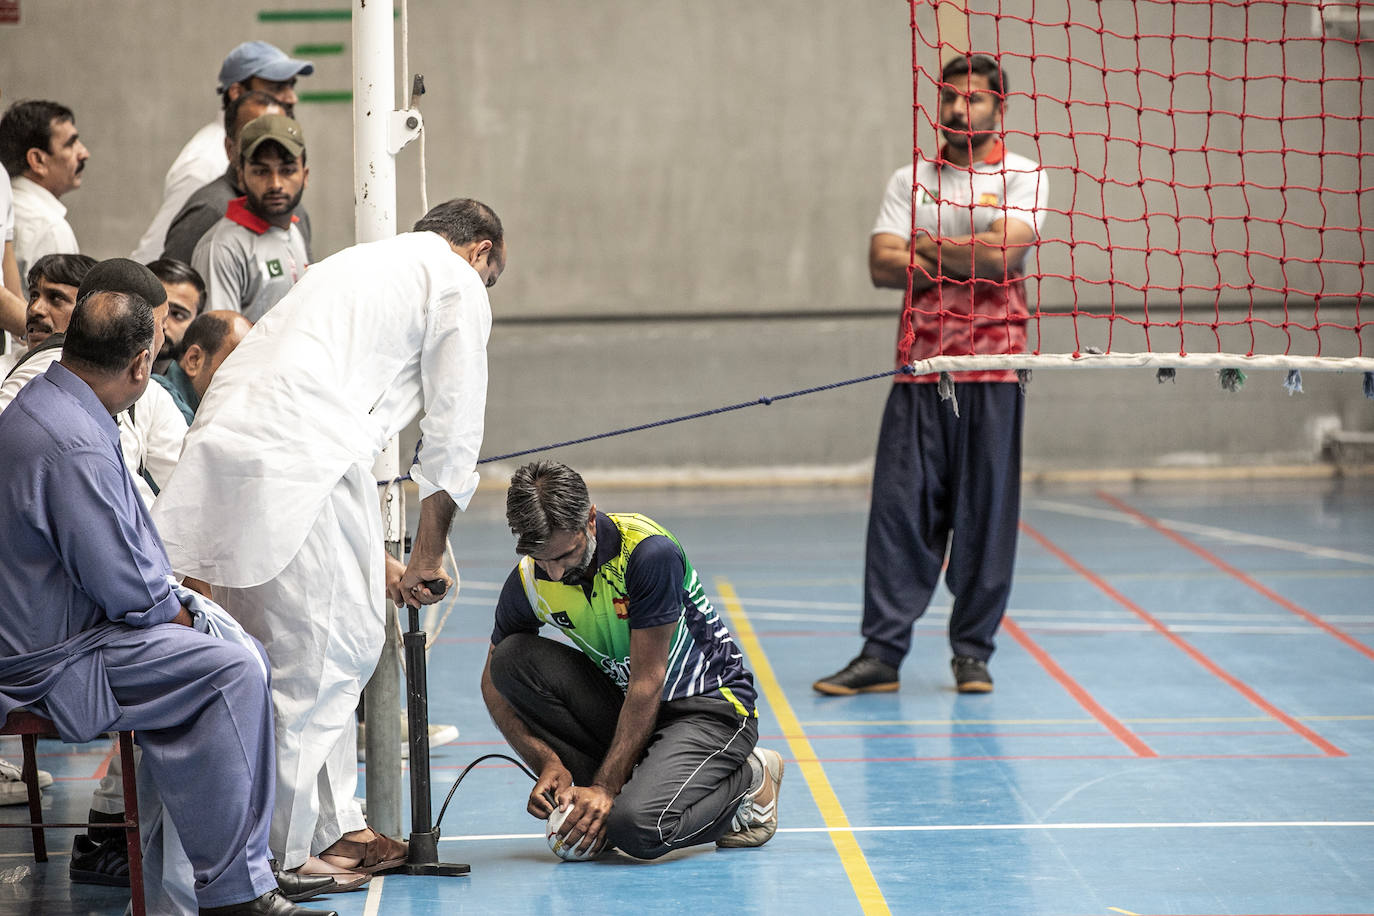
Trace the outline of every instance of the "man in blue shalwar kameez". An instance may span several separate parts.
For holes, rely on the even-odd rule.
[[[61,360],[23,389],[0,418],[0,519],[4,518],[8,561],[0,566],[0,721],[16,708],[31,707],[51,717],[64,741],[85,742],[109,730],[134,729],[143,752],[141,765],[152,774],[194,869],[199,912],[219,916],[324,916],[324,912],[297,907],[280,894],[268,859],[267,834],[273,803],[273,726],[266,674],[252,650],[190,629],[190,614],[173,592],[166,553],[122,459],[114,414],[128,407],[146,387],[157,347],[155,322],[147,301],[136,293],[99,291],[82,298],[73,314]],[[138,266],[118,258],[109,289],[138,289],[118,275]]]

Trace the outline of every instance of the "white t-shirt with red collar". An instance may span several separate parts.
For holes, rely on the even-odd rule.
[[[916,162],[895,170],[888,183],[872,234],[889,234],[911,240],[913,202],[916,226],[940,237],[957,237],[983,232],[1002,219],[1018,219],[1031,227],[1039,238],[1048,214],[1048,180],[1043,169],[1034,161],[1006,150],[996,141],[983,159],[971,166],[955,165],[942,158],[932,160],[918,154]],[[1028,311],[1023,280],[1019,277],[1005,284],[945,280],[917,294],[899,326],[896,366],[941,355],[1002,354],[1024,352]],[[1012,370],[982,370],[954,373],[957,381],[1016,381]],[[934,382],[937,375],[898,376],[897,381]],[[908,347],[901,344],[909,329],[913,339]]]
[[[247,209],[245,196],[230,201],[224,218],[200,239],[193,253],[192,265],[204,278],[207,289],[205,310],[224,309],[238,311],[255,323],[279,301],[303,275],[308,264],[305,242],[294,215],[290,226],[284,229],[269,223]]]

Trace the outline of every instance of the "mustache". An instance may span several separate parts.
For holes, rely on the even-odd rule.
[[[84,159],[79,161],[74,174],[80,175],[84,170],[87,160]]]

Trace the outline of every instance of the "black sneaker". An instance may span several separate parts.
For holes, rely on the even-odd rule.
[[[75,836],[69,867],[69,878],[72,883],[101,885],[126,888],[130,886],[129,873],[129,864],[126,841],[123,836],[98,843],[83,833]]]
[[[813,690],[828,695],[852,695],[869,692],[894,692],[900,688],[897,669],[875,658],[861,655],[853,659],[840,671],[813,684]]]
[[[952,659],[951,663],[958,693],[989,693],[993,691],[993,682],[985,662],[975,658],[964,656],[957,656]]]

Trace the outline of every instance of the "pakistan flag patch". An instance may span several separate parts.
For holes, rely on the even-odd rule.
[[[284,272],[281,263],[279,259],[271,259],[266,262],[266,265],[269,277],[276,278],[281,277]]]

